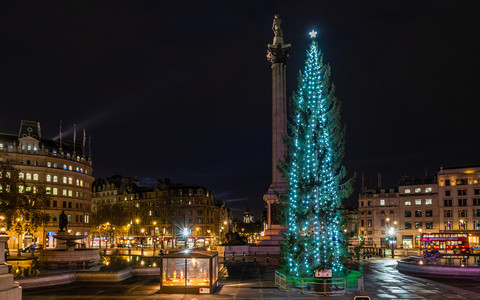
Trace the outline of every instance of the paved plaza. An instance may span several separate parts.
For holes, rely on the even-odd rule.
[[[317,299],[321,297],[290,292],[282,292],[274,287],[274,272],[278,267],[278,261],[273,257],[268,264],[264,257],[255,262],[250,257],[244,262],[238,258],[234,261],[228,259],[225,263],[226,271],[222,273],[219,287],[213,295],[159,294],[159,277],[154,276],[142,277],[133,277],[118,283],[93,283],[77,282],[66,285],[28,290],[24,290],[23,295],[25,300],[83,299],[179,299]],[[471,280],[437,279],[433,280],[414,277],[399,273],[395,267],[395,260],[384,258],[372,258],[355,264],[358,269],[364,273],[365,290],[356,294],[341,296],[333,296],[334,299],[352,299],[358,295],[366,295],[374,299],[480,299],[480,281]]]

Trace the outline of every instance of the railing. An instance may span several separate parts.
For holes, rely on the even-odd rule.
[[[296,279],[290,279],[285,275],[277,271],[275,273],[275,286],[281,290],[306,294],[331,295],[343,295],[354,292],[364,290],[363,276],[357,277],[355,276],[342,278],[322,279],[306,279],[292,277]]]

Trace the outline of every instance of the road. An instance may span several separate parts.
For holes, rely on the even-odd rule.
[[[264,258],[255,263],[251,257],[245,262],[238,260],[225,262],[227,271],[220,281],[220,288],[212,295],[167,295],[159,293],[159,278],[154,276],[148,277],[133,277],[118,283],[75,283],[55,287],[25,290],[23,294],[25,300],[98,299],[235,299],[318,299],[318,297],[290,292],[282,292],[274,287],[274,271],[279,267],[276,259],[272,258],[268,264]],[[364,273],[365,290],[356,294],[334,297],[334,299],[352,299],[357,295],[366,295],[374,299],[480,299],[480,288],[477,281],[467,280],[432,280],[419,278],[399,273],[395,267],[397,261],[385,258],[375,258],[357,262],[356,267]]]

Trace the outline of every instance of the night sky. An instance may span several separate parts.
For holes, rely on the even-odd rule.
[[[480,165],[479,144],[479,91],[480,19],[474,3],[465,1],[351,1],[235,1],[236,6],[227,6],[229,1],[32,1],[19,3],[12,1],[2,5],[0,16],[0,55],[1,85],[0,132],[17,134],[21,119],[40,120],[44,138],[55,138],[62,119],[65,138],[73,139],[73,124],[91,134],[95,178],[118,174],[139,178],[143,184],[154,184],[158,178],[170,178],[175,182],[201,185],[210,189],[238,215],[248,204],[257,216],[263,208],[262,197],[271,182],[271,69],[266,57],[266,45],[274,39],[271,27],[274,14],[281,14],[285,41],[292,44],[287,70],[287,95],[296,89],[298,71],[302,68],[309,41],[308,30],[319,30],[318,40],[326,61],[332,66],[332,78],[343,107],[342,118],[347,127],[345,164],[350,174],[357,173],[356,192],[345,204],[355,204],[363,172],[367,186],[377,185],[377,172],[381,172],[384,186],[394,186],[402,175],[419,176],[434,173],[441,166]]]

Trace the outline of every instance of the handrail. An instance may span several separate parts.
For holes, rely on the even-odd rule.
[[[358,291],[363,291],[364,287],[363,282],[363,276],[356,278],[347,278],[317,279],[316,282],[305,282],[304,279],[296,280],[289,279],[283,274],[275,270],[275,286],[282,291],[296,292],[303,294],[332,295],[337,295],[350,293]]]

